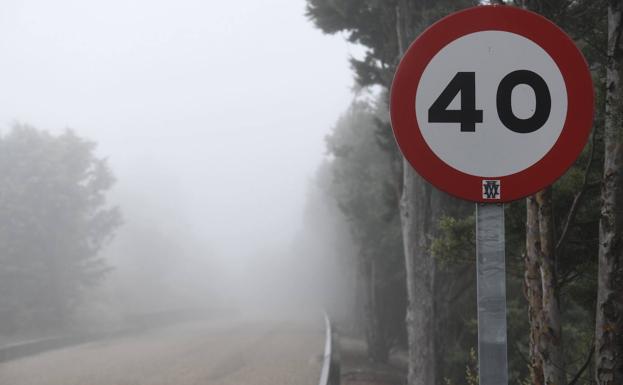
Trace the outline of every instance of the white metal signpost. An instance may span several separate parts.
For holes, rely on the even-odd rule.
[[[585,60],[571,39],[553,23],[537,14],[510,6],[479,6],[450,15],[431,26],[408,49],[397,70],[391,92],[391,119],[395,137],[404,156],[419,174],[439,189],[460,198],[476,202],[479,368],[481,385],[507,385],[506,316],[503,203],[526,197],[552,184],[574,163],[586,143],[592,126],[593,110],[593,90],[591,76]]]

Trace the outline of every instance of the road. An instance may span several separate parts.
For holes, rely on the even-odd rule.
[[[319,380],[324,340],[322,317],[311,320],[291,319],[283,320],[248,318],[224,319],[189,322],[158,329],[151,330],[120,338],[104,340],[48,352],[0,364],[0,384],[7,385],[219,385],[316,385]]]

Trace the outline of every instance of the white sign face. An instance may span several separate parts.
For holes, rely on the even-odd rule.
[[[415,101],[416,117],[423,138],[434,154],[447,164],[466,174],[485,177],[502,177],[525,170],[539,161],[550,151],[560,136],[566,120],[568,99],[565,82],[557,65],[547,52],[534,42],[514,33],[502,31],[481,31],[462,36],[444,47],[433,57],[422,74],[417,90]]]

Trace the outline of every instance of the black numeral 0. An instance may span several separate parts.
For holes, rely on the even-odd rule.
[[[526,70],[517,70],[506,75],[502,80],[498,88],[496,101],[498,114],[501,121],[508,129],[517,133],[531,133],[541,128],[548,120],[551,110],[551,96],[547,85],[543,78],[534,72]],[[524,119],[520,119],[513,113],[511,102],[513,89],[520,84],[524,84],[530,86],[534,92],[536,100],[536,105],[534,113],[530,118]]]
[[[549,118],[551,111],[551,97],[549,89],[543,78],[534,72],[527,70],[517,70],[506,75],[501,81],[497,91],[496,104],[498,115],[502,123],[510,130],[517,133],[531,133],[543,127]],[[460,132],[475,132],[475,124],[483,122],[483,110],[476,110],[475,72],[458,72],[427,111],[429,123],[460,123]],[[512,92],[514,88],[522,84],[527,85],[533,89],[536,99],[534,115],[526,119],[517,118],[512,109]],[[460,91],[461,110],[449,110],[448,106]]]

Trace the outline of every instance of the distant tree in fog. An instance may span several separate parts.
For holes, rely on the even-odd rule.
[[[16,124],[11,131],[0,137],[0,334],[10,334],[25,328],[55,328],[61,326],[78,302],[83,289],[96,283],[109,269],[98,253],[102,247],[112,236],[121,219],[119,209],[107,207],[105,194],[115,182],[105,160],[94,155],[95,144],[79,137],[69,130],[58,136],[24,125]]]
[[[363,325],[368,349],[368,358],[375,362],[387,362],[392,342],[402,337],[405,303],[404,276],[404,262],[401,246],[399,218],[395,210],[396,188],[392,181],[395,172],[392,168],[389,154],[379,146],[378,128],[380,107],[356,101],[340,119],[327,139],[327,148],[331,158],[329,166],[333,174],[333,181],[328,193],[335,198],[337,205],[349,223],[352,238],[358,249],[357,262],[357,291],[362,312]]]

